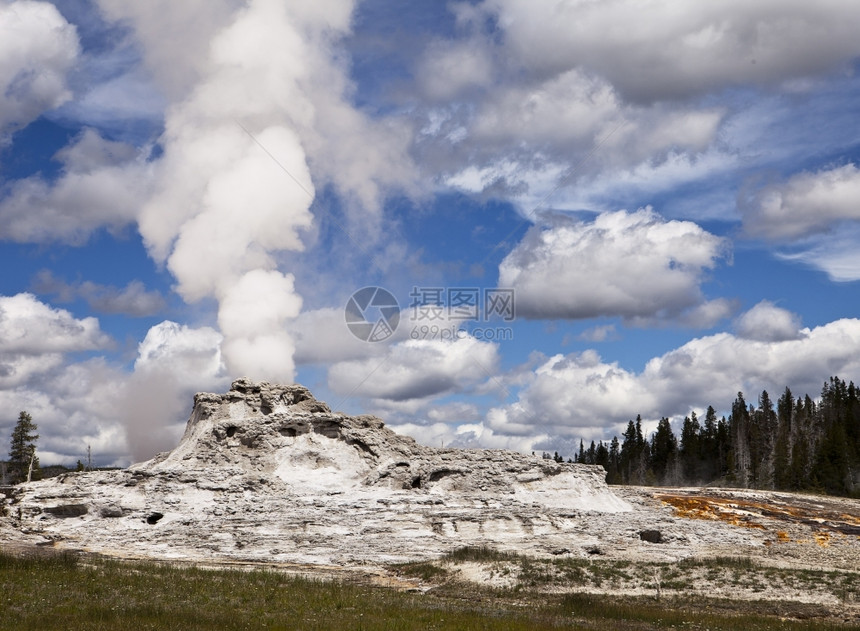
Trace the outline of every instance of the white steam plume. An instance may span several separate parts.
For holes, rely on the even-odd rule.
[[[188,303],[211,297],[218,301],[218,323],[224,337],[222,354],[230,374],[281,381],[294,379],[294,343],[287,331],[287,322],[299,314],[302,302],[294,288],[293,277],[278,270],[273,256],[277,251],[302,249],[301,231],[312,224],[310,206],[315,192],[301,140],[296,130],[312,120],[314,109],[302,86],[310,67],[303,60],[313,55],[311,35],[321,28],[319,16],[292,15],[287,4],[276,0],[253,0],[232,15],[230,23],[212,36],[206,61],[195,65],[198,83],[168,110],[163,138],[164,154],[157,166],[155,195],[144,205],[139,220],[140,231],[153,258],[165,263],[177,281],[176,290]],[[336,16],[334,28],[341,28],[340,17]]]

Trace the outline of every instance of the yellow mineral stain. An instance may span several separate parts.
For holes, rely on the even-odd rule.
[[[830,543],[831,538],[830,533],[826,532],[819,531],[812,534],[817,544],[822,547],[828,547]]]

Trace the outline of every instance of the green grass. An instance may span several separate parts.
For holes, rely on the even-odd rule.
[[[723,601],[670,597],[658,602],[649,597],[614,597],[534,591],[526,585],[516,589],[496,590],[454,580],[456,563],[480,557],[490,564],[521,563],[524,557],[476,549],[455,552],[439,566],[427,562],[399,566],[400,570],[443,582],[426,594],[402,592],[363,584],[302,579],[270,570],[214,570],[157,563],[126,562],[45,552],[35,556],[18,557],[0,553],[0,630],[83,629],[97,631],[163,629],[188,630],[288,629],[433,630],[615,629],[626,630],[675,628],[724,630],[781,629],[812,631],[835,628],[824,621],[781,622],[787,608],[772,609],[774,605],[739,604]],[[548,567],[531,559],[529,582],[550,581],[558,569],[567,581],[587,580],[593,565],[586,560],[553,559]],[[618,562],[601,568],[601,581],[636,575],[636,564]]]
[[[466,562],[482,562],[507,561],[522,558],[515,554],[503,552],[487,546],[465,546],[454,550],[446,555],[444,559],[449,562],[457,563]]]

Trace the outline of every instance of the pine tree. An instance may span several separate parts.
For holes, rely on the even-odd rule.
[[[700,446],[700,437],[701,429],[695,412],[692,412],[690,416],[685,418],[682,428],[681,437],[680,452],[684,478],[689,484],[697,481],[698,477]]]
[[[615,435],[610,444],[607,471],[607,483],[612,484],[621,484],[622,480],[620,470],[620,462],[621,458],[619,441]]]
[[[36,433],[37,425],[33,423],[31,415],[25,411],[21,411],[11,436],[11,446],[9,454],[9,463],[13,480],[17,482],[26,479],[31,466],[34,473],[38,471],[39,466],[38,459],[35,455],[36,451],[36,442],[40,436]]]
[[[777,403],[777,422],[776,439],[773,458],[773,473],[774,489],[789,489],[791,485],[790,474],[790,456],[792,447],[791,443],[794,405],[793,395],[787,386],[784,393]]]
[[[666,473],[670,463],[677,449],[677,441],[672,431],[670,423],[668,418],[662,417],[659,422],[656,431],[652,437],[651,448],[651,467],[658,482],[666,484]]]
[[[637,454],[636,435],[636,429],[632,420],[630,420],[623,435],[623,441],[620,448],[619,469],[622,484],[628,484],[632,483],[632,471],[634,464],[634,460]]]
[[[742,392],[740,392],[732,406],[732,413],[729,420],[732,447],[730,476],[732,477],[732,481],[742,487],[746,487],[749,483],[751,463],[750,452],[750,439],[749,435],[750,425],[750,415]]]

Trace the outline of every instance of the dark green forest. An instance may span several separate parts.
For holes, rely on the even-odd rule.
[[[755,403],[747,402],[741,392],[731,405],[731,415],[718,418],[714,408],[709,406],[703,419],[692,413],[684,419],[679,435],[675,434],[668,418],[663,417],[649,439],[643,435],[640,416],[630,421],[621,438],[586,446],[581,442],[575,462],[603,465],[607,472],[607,481],[612,484],[664,485],[668,486],[717,484],[745,488],[821,492],[833,495],[860,497],[860,390],[853,384],[832,376],[824,385],[818,401],[807,395],[796,398],[788,387],[774,403],[768,391],[763,391]]]

